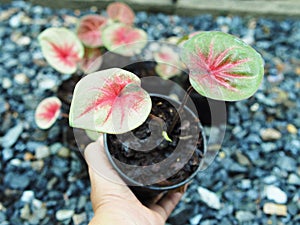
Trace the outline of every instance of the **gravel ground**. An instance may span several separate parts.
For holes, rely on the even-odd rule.
[[[252,45],[262,54],[265,60],[266,75],[260,90],[250,99],[229,105],[228,125],[224,142],[221,150],[212,165],[197,177],[168,221],[170,225],[259,224],[300,224],[300,92],[300,21],[293,19],[277,21],[261,18],[244,18],[233,16],[222,16],[214,18],[210,14],[189,18],[161,14],[151,15],[144,12],[137,12],[136,25],[146,30],[150,39],[156,40],[175,35],[180,36],[195,30],[222,30],[239,36]],[[90,185],[84,162],[80,155],[68,148],[61,134],[65,128],[61,122],[56,123],[50,130],[42,131],[36,127],[33,117],[36,106],[44,97],[55,95],[58,87],[68,76],[57,73],[45,63],[36,39],[40,32],[51,25],[74,27],[74,18],[90,12],[86,11],[52,10],[18,1],[10,4],[0,6],[0,115],[0,225],[39,224],[87,224],[93,215],[89,197]]]

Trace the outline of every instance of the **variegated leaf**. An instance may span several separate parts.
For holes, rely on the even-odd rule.
[[[82,44],[75,34],[69,30],[65,28],[48,28],[41,33],[38,38],[40,44],[42,49],[43,54],[47,61],[53,68],[62,73],[70,74],[74,73],[77,69],[77,64],[82,58],[84,54],[84,49]]]
[[[82,18],[79,23],[77,29],[77,34],[82,43],[88,47],[93,48],[98,47],[103,45],[102,38],[102,31],[106,24],[107,24],[107,20],[104,16],[97,15],[91,14],[93,15],[87,15],[83,17]]]
[[[236,37],[229,34],[216,31],[210,32],[201,32],[185,42],[183,46],[182,59],[185,64],[188,67],[191,85],[202,95],[214,99],[230,101],[238,101],[252,96],[257,90],[262,80],[264,73],[264,65],[262,57],[250,46],[246,44]]]
[[[69,121],[71,126],[74,127],[106,133],[125,133],[137,127],[143,123],[149,115],[151,108],[151,100],[149,94],[144,90],[141,87],[140,79],[132,73],[118,68],[112,68],[87,75],[78,82],[75,88],[71,105]]]
[[[180,60],[179,53],[169,46],[162,46],[159,50],[158,52],[154,53],[154,58],[157,63],[157,65],[155,69],[158,75],[164,79],[168,79],[176,75],[179,75],[183,69],[183,65],[181,61]]]
[[[128,56],[132,56],[141,52],[141,50],[145,47],[147,39],[147,34],[143,30],[135,28],[119,23],[114,23],[109,26],[107,26],[103,32],[103,41],[104,45],[108,50],[121,55]]]
[[[49,97],[40,102],[35,112],[35,121],[38,127],[42,129],[47,129],[51,127],[54,124],[58,117],[59,116],[62,103],[61,102],[57,97]]]
[[[115,20],[128,25],[132,25],[134,21],[135,17],[135,15],[131,8],[126,4],[121,2],[116,2],[109,4],[107,8],[107,13],[110,19]]]

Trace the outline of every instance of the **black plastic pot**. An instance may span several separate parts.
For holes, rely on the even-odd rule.
[[[110,161],[114,168],[128,185],[132,190],[138,199],[144,204],[148,204],[154,201],[158,195],[165,193],[168,191],[173,190],[179,188],[188,183],[194,178],[201,168],[202,164],[203,164],[204,156],[206,152],[206,140],[202,125],[198,121],[197,125],[199,129],[200,134],[196,137],[198,141],[201,134],[202,140],[202,145],[203,149],[201,149],[203,154],[201,159],[199,159],[200,162],[197,169],[188,177],[180,182],[169,186],[161,186],[157,184],[153,184],[145,185],[134,180],[125,173],[123,171],[120,167],[120,165],[116,159],[112,156],[109,149],[108,137],[109,133],[104,135],[104,140],[105,150]],[[151,97],[155,96],[156,97],[162,98],[168,101],[178,109],[180,103],[174,100],[167,96],[163,96],[158,94],[151,94]],[[195,113],[191,109],[184,107],[186,113],[190,114],[191,118],[195,119],[199,121]],[[185,151],[186,153],[195,151],[193,150],[188,150],[183,147],[179,151]],[[160,174],[160,171],[156,172]]]

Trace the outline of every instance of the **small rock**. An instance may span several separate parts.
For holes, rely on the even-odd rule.
[[[70,219],[74,214],[74,210],[69,210],[65,209],[63,210],[58,210],[55,215],[57,220],[60,221],[67,220],[65,219]]]
[[[265,203],[263,207],[263,210],[265,214],[275,215],[282,216],[287,216],[287,207],[286,205],[270,203]]]
[[[29,204],[25,204],[24,206],[20,211],[20,217],[25,220],[28,220],[29,219],[31,215],[30,214],[30,209]]]
[[[242,152],[238,151],[237,150],[236,155],[235,153],[238,163],[244,166],[248,166],[252,164],[251,163],[249,160]]]
[[[288,124],[287,127],[287,131],[292,134],[297,134],[298,131],[296,127],[292,124]]]
[[[43,169],[44,165],[45,164],[43,160],[39,160],[31,162],[31,166],[33,170],[37,171],[41,171]]]
[[[66,148],[67,147],[62,147],[58,152],[58,156],[62,157],[63,158],[68,158],[70,155],[70,149]]]
[[[11,88],[12,84],[12,82],[9,78],[5,77],[4,77],[2,81],[2,85],[3,89],[7,89]]]
[[[4,223],[3,223],[6,219],[6,214],[2,211],[0,209],[0,224],[7,225]],[[7,224],[8,225],[8,222]]]
[[[13,189],[24,189],[29,185],[30,181],[30,177],[26,174],[18,174],[14,172],[10,172],[8,173],[7,173],[4,179],[5,183],[7,183],[9,187],[11,187]]]
[[[237,211],[236,214],[236,216],[235,216],[240,223],[241,223],[253,220],[255,217],[255,215],[250,212],[246,211]]]
[[[278,167],[285,171],[292,172],[296,170],[297,164],[296,160],[293,158],[286,156],[280,156],[277,161],[276,164]]]
[[[245,179],[241,180],[241,181],[239,185],[240,188],[243,189],[250,189],[251,187],[251,180],[249,179]]]
[[[218,210],[221,208],[221,204],[219,198],[215,193],[210,191],[210,190],[200,187],[197,187],[199,188],[197,189],[200,196],[200,199],[211,208]]]
[[[271,128],[266,128],[268,129],[263,129],[260,131],[260,135],[263,140],[266,141],[272,141],[280,139],[282,135],[281,134],[278,130]]]
[[[27,76],[25,75],[27,74],[21,73],[20,74],[16,74],[14,77],[14,79],[16,83],[21,85],[26,84],[30,81],[29,80]]]
[[[204,215],[198,214],[189,220],[191,225],[198,225],[200,221],[203,216]]]
[[[34,198],[34,192],[30,190],[26,190],[28,191],[24,191],[21,197],[21,201],[22,201],[26,203],[31,203],[31,202]]]
[[[58,180],[56,177],[52,177],[48,182],[47,186],[47,190],[52,190],[54,185],[55,185]]]
[[[291,204],[287,204],[289,205],[287,206],[289,214],[293,215],[294,217],[298,212],[298,208],[297,203],[293,202],[289,203]]]
[[[21,14],[19,13],[20,14],[16,14],[10,18],[9,23],[9,24],[12,28],[16,28],[20,26],[21,24]]]
[[[81,195],[78,200],[77,205],[77,209],[80,210],[84,208],[86,204],[87,201],[86,196],[82,195]]]
[[[72,218],[74,225],[79,225],[86,221],[87,217],[85,212],[84,212],[80,214],[74,214]]]
[[[35,158],[33,154],[30,152],[26,152],[23,157],[24,160],[26,161],[30,161],[34,159]]]
[[[51,90],[57,86],[56,81],[50,78],[45,78],[39,82],[39,88],[42,90]]]
[[[50,156],[50,151],[49,147],[45,146],[40,146],[36,148],[35,152],[35,156],[37,159],[41,159],[46,158]]]
[[[285,192],[284,192],[279,188],[273,185],[270,185],[265,187],[265,191],[266,197],[270,200],[272,200],[276,202],[277,203],[281,204],[285,204],[287,201],[287,196]]]
[[[293,173],[289,175],[288,179],[288,183],[294,185],[300,185],[300,179],[298,175],[297,177],[297,175]]]
[[[277,180],[276,176],[272,175],[268,176],[267,175],[264,179],[263,177],[263,182],[266,184],[271,184],[276,182]]]
[[[268,153],[273,151],[277,149],[278,148],[275,143],[269,142],[265,142],[267,143],[263,143],[262,142],[261,147],[263,151]]]
[[[22,165],[22,161],[20,159],[16,158],[12,159],[9,163],[13,166],[14,166],[18,167]]]
[[[21,122],[14,127],[9,130],[1,140],[1,144],[3,148],[9,148],[16,143],[16,142],[21,134],[23,130],[23,125]]]
[[[2,152],[2,159],[5,161],[3,162],[7,161],[13,157],[13,153],[12,149],[6,148],[7,149],[3,149]]]
[[[31,42],[31,41],[30,37],[26,36],[21,36],[23,37],[18,38],[16,41],[17,44],[21,46],[25,46],[30,44]]]

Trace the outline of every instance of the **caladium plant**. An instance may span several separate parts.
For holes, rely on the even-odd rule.
[[[128,56],[132,56],[139,53],[146,43],[147,35],[144,31],[133,27],[133,24],[135,17],[134,13],[130,7],[124,3],[116,2],[107,6],[107,17],[95,14],[86,15],[79,19],[76,31],[74,32],[66,28],[48,28],[41,33],[38,38],[44,56],[47,62],[56,70],[62,73],[72,74],[78,71],[82,71],[85,73],[90,73],[96,71],[100,68],[102,61],[99,56],[103,51],[108,50],[121,55]]]
[[[255,50],[234,36],[225,33],[213,31],[214,32],[203,32],[196,34],[184,43],[180,55],[182,60],[189,72],[189,79],[191,84],[190,91],[193,88],[200,94],[207,97],[220,100],[231,101],[236,101],[250,97],[258,88],[263,77],[263,59]],[[99,132],[110,133],[125,133],[137,127],[143,123],[149,115],[151,103],[148,93],[141,88],[139,79],[133,74],[127,71],[115,68],[116,69],[105,70],[90,74],[85,77],[76,85],[70,111],[70,117],[69,121],[71,126]],[[169,48],[164,51],[160,52],[156,55],[157,62],[165,62],[170,59],[173,62],[179,60],[171,52]],[[120,26],[118,26],[108,33],[116,32]],[[168,129],[168,133],[172,132]]]

